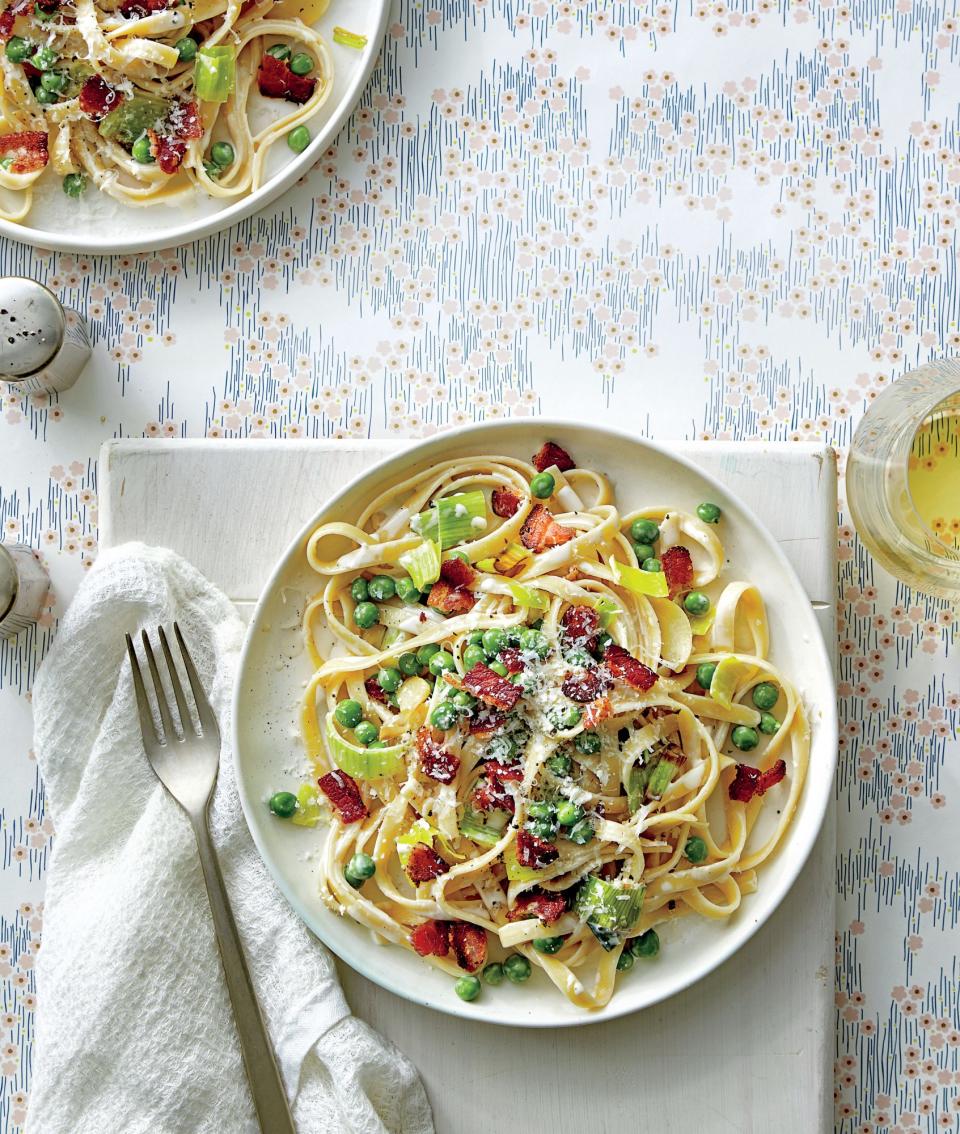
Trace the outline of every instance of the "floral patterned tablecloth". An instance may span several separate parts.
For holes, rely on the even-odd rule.
[[[36,546],[51,570],[53,587],[38,630],[0,648],[0,1128],[22,1126],[30,1088],[36,954],[42,940],[44,875],[55,834],[31,751],[30,683],[75,585],[97,556],[97,447],[118,436],[259,437],[423,436],[464,421],[540,413],[612,422],[658,438],[826,438],[842,449],[872,398],[906,369],[959,345],[956,230],[960,179],[960,21],[950,0],[649,0],[402,0],[396,3],[381,61],[350,123],[308,176],[270,210],[218,236],[174,251],[103,259],[52,254],[0,241],[0,273],[36,276],[90,320],[96,357],[75,388],[56,400],[0,394],[0,517],[4,538]],[[960,1131],[960,861],[957,838],[960,689],[953,609],[906,590],[877,569],[839,516],[840,742],[836,965],[836,1131],[848,1134]]]

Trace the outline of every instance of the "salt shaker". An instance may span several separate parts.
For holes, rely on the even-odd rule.
[[[65,391],[73,385],[90,356],[91,350],[85,322],[77,312],[64,308],[48,289],[34,280],[20,277],[2,277],[0,281],[0,381],[6,381],[15,391],[31,394]]]
[[[36,622],[44,603],[49,587],[49,576],[28,545],[0,543],[0,636],[12,638]]]

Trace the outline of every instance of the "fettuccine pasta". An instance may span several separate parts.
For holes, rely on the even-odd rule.
[[[308,124],[329,97],[333,82],[332,54],[322,36],[301,18],[284,15],[285,4],[276,0],[49,0],[9,0],[0,13],[0,217],[19,222],[30,213],[35,183],[50,169],[61,179],[66,196],[78,198],[92,185],[129,207],[178,202],[198,193],[215,198],[235,198],[255,191],[265,181],[267,155],[278,142],[299,154],[311,143]],[[276,108],[269,121],[255,129],[251,123],[258,105]]]
[[[304,613],[305,644],[315,668],[302,705],[303,738],[315,774],[297,795],[279,791],[269,803],[276,814],[303,825],[329,819],[320,872],[322,898],[328,906],[458,978],[455,990],[467,1001],[505,978],[521,984],[537,966],[572,1003],[588,1010],[608,1003],[618,976],[650,962],[660,949],[657,929],[684,916],[720,920],[733,916],[785,834],[803,789],[809,749],[807,715],[792,683],[768,660],[768,624],[762,597],[750,582],[725,579],[719,508],[706,502],[690,513],[664,502],[621,513],[608,480],[548,441],[530,463],[505,456],[451,458],[388,487],[352,521],[326,523],[310,537],[306,554],[322,585]]]

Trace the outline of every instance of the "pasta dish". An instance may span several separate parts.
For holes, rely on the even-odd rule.
[[[317,114],[332,90],[333,66],[325,39],[298,16],[283,14],[290,0],[48,0],[7,0],[0,12],[0,189],[0,218],[21,221],[31,210],[34,185],[50,166],[68,197],[79,198],[91,185],[130,207],[178,201],[199,191],[213,198],[232,198],[255,191],[264,180],[267,155],[279,141],[298,154],[311,143],[308,122]],[[276,110],[268,124],[254,130],[251,113],[272,102]],[[342,42],[361,47],[366,38],[337,29]]]
[[[351,522],[328,522],[311,534],[306,553],[320,587],[305,609],[304,634],[313,669],[302,706],[302,732],[314,775],[298,792],[278,791],[268,803],[275,815],[299,824],[330,823],[319,869],[325,905],[452,975],[457,995],[472,1001],[487,984],[523,983],[537,966],[572,1003],[588,1010],[608,1003],[618,976],[656,962],[663,927],[682,918],[726,919],[734,915],[789,826],[802,791],[810,747],[806,714],[792,683],[768,661],[768,626],[763,599],[750,581],[725,580],[721,508],[704,501],[688,512],[667,503],[620,512],[610,482],[550,441],[528,462],[504,456],[453,457],[386,488]]]

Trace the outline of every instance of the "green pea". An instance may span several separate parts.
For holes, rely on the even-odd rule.
[[[135,161],[142,164],[149,164],[154,163],[155,159],[151,152],[151,140],[147,134],[143,134],[133,143],[131,154]]]
[[[38,48],[30,60],[32,65],[41,71],[47,71],[53,68],[59,57],[52,48],[45,46]]]
[[[598,634],[595,650],[596,655],[602,657],[609,645],[613,643],[613,637],[605,631]]]
[[[654,547],[650,544],[635,542],[632,546],[638,563],[642,563],[647,559],[656,557]]]
[[[379,739],[366,746],[370,750],[377,750],[389,747],[388,742]]]
[[[314,69],[314,61],[310,56],[304,53],[298,53],[293,55],[289,62],[290,69],[297,75],[307,75]]]
[[[496,656],[504,646],[504,632],[500,629],[496,628],[492,628],[482,632],[482,645],[488,656]]]
[[[451,700],[455,707],[461,712],[465,713],[470,711],[477,706],[477,699],[465,690],[456,690]]]
[[[64,176],[62,185],[64,193],[69,197],[76,199],[80,197],[86,189],[88,183],[86,175],[81,173],[72,173]]]
[[[535,652],[542,658],[549,652],[550,646],[549,640],[542,631],[531,627],[521,632],[521,645],[523,649]]]
[[[288,59],[291,54],[291,50],[288,44],[283,43],[279,43],[273,45],[267,49],[266,54],[270,55],[277,59],[282,61]]]
[[[287,136],[287,142],[290,149],[297,154],[301,153],[309,146],[311,139],[310,132],[306,126],[301,125],[294,128]]]
[[[488,745],[485,754],[486,758],[502,763],[511,763],[517,754],[517,745],[509,736],[501,735],[493,738]]]
[[[617,971],[624,972],[630,971],[634,967],[635,959],[630,950],[624,949],[617,961],[616,967]]]
[[[458,997],[467,1002],[473,1001],[480,995],[482,988],[480,980],[476,976],[470,975],[459,978],[456,982],[454,988]]]
[[[781,726],[781,722],[771,713],[765,711],[760,714],[759,731],[766,735],[772,735],[776,733]]]
[[[536,951],[545,955],[551,955],[560,951],[563,947],[566,939],[562,936],[556,936],[554,937],[538,938],[533,941],[533,946]]]
[[[298,801],[296,795],[290,792],[283,791],[275,793],[271,796],[268,805],[270,810],[276,815],[281,818],[288,818],[292,816],[297,809]]]
[[[580,805],[576,804],[569,800],[564,800],[558,804],[557,811],[557,820],[560,825],[564,827],[573,827],[582,819],[584,814],[583,809]]]
[[[741,751],[749,751],[755,748],[759,741],[758,733],[755,729],[745,726],[738,726],[733,729],[731,736],[732,744]]]
[[[582,717],[582,711],[576,707],[571,705],[553,711],[552,718],[556,728],[562,730],[567,730],[575,727],[579,724]]]
[[[708,662],[699,664],[696,670],[696,679],[698,684],[705,690],[709,690],[717,667],[716,663]]]
[[[660,572],[662,569],[660,560],[655,557],[650,557],[642,561],[641,566],[642,570],[649,572]]]
[[[442,650],[433,655],[428,662],[428,668],[431,673],[439,677],[442,673],[455,671],[456,667],[453,657],[449,652]]]
[[[658,525],[652,520],[644,518],[638,518],[632,522],[630,530],[631,539],[636,542],[651,544],[655,543],[661,534]]]
[[[526,824],[526,828],[539,839],[550,842],[557,836],[557,825],[553,819],[532,819]]]
[[[703,862],[706,858],[708,853],[708,849],[704,840],[698,836],[693,836],[687,840],[684,850],[684,856],[692,863],[697,864]]]
[[[690,615],[699,616],[706,614],[711,605],[710,600],[703,592],[692,591],[684,597],[683,604],[685,609]]]
[[[469,633],[466,640],[468,645],[478,646],[482,646],[483,638],[483,631],[476,630]]]
[[[651,958],[657,956],[660,950],[660,940],[655,930],[650,929],[633,940],[630,950],[634,958]]]
[[[549,801],[543,800],[537,800],[531,802],[528,807],[528,814],[532,817],[538,819],[548,819],[553,817],[555,809]]]
[[[347,865],[346,869],[353,875],[362,880],[367,880],[375,874],[376,870],[376,866],[373,858],[366,853],[358,852],[352,856]]]
[[[468,645],[463,653],[464,668],[468,671],[478,664],[486,664],[487,656],[482,646],[476,645]]]
[[[760,710],[770,710],[775,706],[779,698],[779,690],[777,686],[770,682],[761,682],[753,688],[752,693],[753,704]]]
[[[419,602],[421,596],[419,590],[409,576],[403,576],[395,581],[396,592],[401,601],[407,604],[415,604]]]
[[[505,975],[503,965],[496,962],[494,962],[486,965],[482,972],[483,979],[489,984],[493,986],[499,986],[503,982]]]
[[[698,505],[696,511],[698,516],[703,522],[713,524],[717,523],[721,517],[722,511],[716,504],[705,502]]]
[[[354,728],[359,724],[363,717],[363,712],[362,707],[358,701],[351,699],[346,699],[338,703],[334,712],[335,719],[342,725],[347,728]]]
[[[439,729],[447,730],[453,727],[457,721],[458,715],[456,707],[450,702],[444,702],[434,708],[430,716],[430,721],[433,726]]]
[[[544,472],[538,474],[533,477],[530,483],[530,490],[532,495],[537,498],[546,499],[552,495],[555,489],[555,478],[549,473]]]
[[[377,575],[368,581],[368,591],[370,599],[376,602],[384,602],[394,597],[396,593],[396,587],[394,579],[387,575]]]
[[[180,61],[185,62],[190,62],[194,60],[198,51],[197,43],[194,39],[188,36],[181,39],[173,45],[178,54]]]
[[[434,643],[430,643],[420,647],[415,655],[422,668],[428,665],[432,657],[440,651],[440,646]]]
[[[556,754],[548,759],[546,763],[549,770],[556,776],[561,777],[565,777],[569,775],[572,769],[572,759],[568,756],[564,754]]]
[[[357,742],[363,745],[367,746],[375,742],[379,736],[379,727],[371,721],[367,720],[362,720],[356,726],[354,732]]]
[[[367,580],[363,576],[359,576],[351,582],[350,591],[352,599],[357,603],[366,601],[369,596]]]
[[[379,670],[377,676],[377,681],[381,689],[387,693],[391,693],[396,692],[402,682],[403,678],[399,669],[394,667],[384,667]]]
[[[579,734],[575,739],[574,743],[579,752],[585,755],[593,755],[598,753],[602,746],[602,738],[595,732],[586,731]]]
[[[362,629],[368,629],[375,625],[379,620],[379,613],[378,609],[374,603],[367,601],[359,603],[354,609],[353,616],[355,622],[358,627]]]
[[[503,964],[504,973],[509,980],[513,983],[523,983],[528,979],[531,973],[531,966],[529,961],[521,954],[514,953],[507,957]]]
[[[422,667],[415,653],[411,652],[406,652],[401,655],[398,660],[398,667],[401,673],[405,676],[415,676],[419,674]]]
[[[584,845],[588,843],[593,839],[595,832],[592,824],[589,819],[584,818],[569,830],[567,837],[573,842],[578,845]]]
[[[573,666],[586,667],[592,665],[594,659],[586,649],[581,646],[574,646],[564,653],[564,660]]]
[[[18,36],[13,36],[7,43],[5,49],[6,58],[13,63],[22,63],[30,56],[34,49],[33,44],[25,38]]]
[[[505,678],[509,676],[509,672],[506,666],[501,661],[493,661],[489,663],[489,668],[494,672]]]
[[[64,90],[68,83],[68,78],[64,73],[55,71],[48,71],[41,75],[40,83],[43,89],[51,92],[58,93]]]
[[[216,165],[221,168],[225,168],[233,164],[235,157],[234,147],[229,142],[223,141],[218,141],[213,144],[210,151],[211,158]]]
[[[58,94],[39,85],[33,93],[37,102],[42,105],[50,105],[58,101]]]

